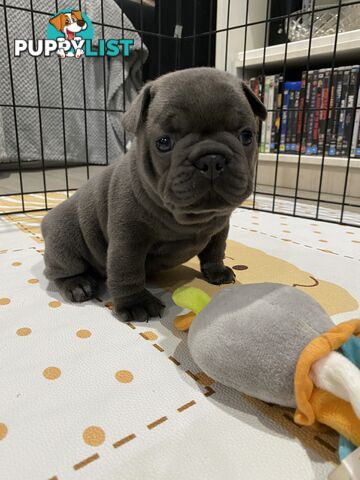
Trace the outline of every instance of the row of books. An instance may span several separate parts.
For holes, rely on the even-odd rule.
[[[324,151],[326,156],[348,157],[349,155],[360,158],[360,65],[351,66],[316,70],[302,72],[302,81],[284,81],[281,74],[266,76],[263,82],[261,77],[250,78],[250,87],[263,101],[268,110],[268,118],[262,125],[260,134],[259,147],[260,152],[269,153],[302,153],[308,155],[322,155]]]

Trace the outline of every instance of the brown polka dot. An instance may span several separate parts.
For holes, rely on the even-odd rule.
[[[346,233],[350,235],[354,235],[356,233],[351,231],[346,231]]]
[[[35,284],[39,283],[39,280],[35,278],[32,278],[28,280],[27,283],[31,284]]]
[[[283,230],[283,233],[291,233],[291,231],[287,230]]]
[[[355,243],[360,244],[360,240],[352,240],[352,243]]]
[[[107,302],[106,304],[105,302],[105,307],[109,309],[110,310],[114,309],[113,308],[113,303],[111,302]]]
[[[102,444],[105,440],[105,433],[103,429],[97,426],[91,426],[87,428],[86,428],[83,433],[83,438],[85,443],[90,446],[98,446]]]
[[[93,334],[88,330],[78,330],[76,334],[79,338],[86,339],[84,338],[88,338]]]
[[[12,301],[9,298],[0,298],[0,305],[7,305]]]
[[[244,265],[236,265],[232,267],[235,270],[239,270],[239,271],[243,270],[247,270],[248,268],[248,266]]]
[[[313,231],[313,233],[317,234],[321,234],[321,232],[319,231]]]
[[[154,340],[158,339],[158,337],[154,332],[150,331],[145,331],[147,332],[141,332],[141,334],[140,335],[147,340]]]
[[[315,223],[309,225],[316,227],[319,225],[317,224],[313,224]]]
[[[117,372],[116,371],[115,378],[121,383],[130,383],[133,379],[133,374],[129,371],[125,370],[121,370]]]
[[[47,367],[43,372],[44,377],[49,380],[55,380],[60,377],[61,373],[61,371],[59,368],[55,367]]]
[[[13,261],[12,266],[17,267],[22,265],[22,263],[17,261],[15,262],[14,263]]]
[[[30,334],[31,334],[32,331],[31,328],[25,327],[18,329],[16,332],[17,335],[20,336],[26,336]]]
[[[2,440],[6,437],[8,430],[7,426],[3,423],[0,423],[0,440]]]
[[[48,304],[50,308],[57,308],[61,306],[61,302],[59,301],[50,301],[52,302],[48,302],[50,303]]]
[[[288,226],[288,224],[286,223],[281,223],[282,226]]]

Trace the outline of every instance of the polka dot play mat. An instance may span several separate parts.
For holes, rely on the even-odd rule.
[[[43,276],[43,244],[39,228],[44,211],[0,217],[0,477],[9,480],[80,480],[196,479],[217,480],[221,478],[296,480],[325,479],[336,463],[337,438],[335,434],[298,427],[292,422],[292,411],[258,401],[217,384],[198,369],[189,356],[186,345],[186,334],[173,329],[173,320],[180,310],[171,302],[171,292],[182,283],[198,284],[212,295],[218,290],[202,281],[195,259],[181,267],[159,275],[151,290],[167,304],[165,315],[148,323],[121,323],[112,315],[111,302],[105,291],[93,301],[78,305],[66,303]],[[232,218],[226,263],[234,268],[239,283],[272,281],[286,283],[309,293],[330,313],[335,323],[359,316],[360,284],[360,230],[353,228],[239,209]]]

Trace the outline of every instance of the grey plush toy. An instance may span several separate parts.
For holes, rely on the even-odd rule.
[[[191,354],[197,364],[213,378],[244,393],[264,401],[290,407],[296,406],[293,384],[298,357],[308,343],[314,338],[330,329],[333,325],[329,317],[320,306],[312,298],[296,288],[278,284],[264,283],[252,285],[242,285],[235,289],[224,289],[215,296],[208,307],[199,314],[189,330],[188,343]]]
[[[297,408],[293,420],[300,425],[311,425],[317,422],[326,424],[336,430],[355,445],[360,446],[360,337],[360,318],[334,325],[326,312],[311,297],[295,287],[272,283],[255,284],[239,285],[221,290],[211,299],[204,291],[188,286],[181,287],[174,292],[173,299],[176,304],[193,311],[177,317],[174,323],[179,330],[189,330],[188,345],[192,358],[204,372],[218,382],[266,402]]]

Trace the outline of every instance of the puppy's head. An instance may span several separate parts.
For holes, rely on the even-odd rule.
[[[165,206],[177,217],[191,216],[212,212],[224,213],[229,212],[242,203],[252,191],[257,149],[256,138],[258,118],[262,120],[266,119],[266,110],[264,106],[244,83],[232,75],[212,68],[196,68],[171,73],[145,85],[139,95],[125,115],[123,121],[125,129],[137,135],[137,145],[142,151],[138,172],[144,184],[160,197]]]

